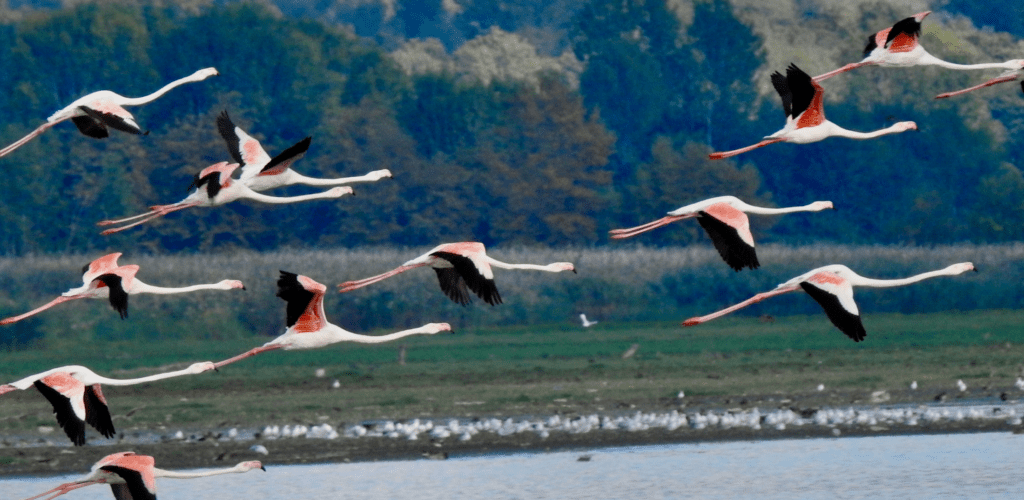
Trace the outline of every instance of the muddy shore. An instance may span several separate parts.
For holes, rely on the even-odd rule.
[[[194,434],[183,439],[162,438],[155,442],[133,442],[131,438],[139,429],[125,429],[121,442],[93,443],[83,447],[72,447],[57,441],[64,436],[54,435],[31,437],[14,444],[7,440],[0,447],[0,476],[35,476],[87,473],[93,463],[107,454],[129,450],[155,457],[157,465],[168,470],[227,466],[245,460],[260,460],[267,466],[290,464],[330,463],[389,460],[438,459],[480,454],[577,449],[583,450],[603,447],[752,440],[991,432],[1024,432],[1019,418],[1006,418],[1022,414],[1019,401],[981,400],[969,402],[899,401],[885,405],[816,405],[813,396],[804,401],[758,401],[761,414],[751,405],[721,405],[726,401],[694,400],[668,408],[631,408],[597,414],[562,412],[561,421],[638,417],[648,411],[689,416],[689,423],[670,428],[659,427],[636,430],[599,428],[582,432],[519,432],[506,435],[495,432],[482,432],[464,441],[454,435],[440,439],[423,432],[414,439],[390,437],[352,437],[344,431],[343,424],[336,426],[342,435],[334,439],[303,437],[273,438],[258,431],[252,437],[228,439],[222,431]],[[861,422],[823,423],[823,417],[814,425],[810,419],[827,409],[862,414]],[[737,416],[750,418],[753,410],[754,425],[704,425],[696,422],[701,415]],[[866,422],[864,415],[890,411],[892,407],[923,416],[902,421]],[[777,425],[772,422],[779,415],[790,415],[799,420],[793,425]],[[933,415],[961,413],[960,418],[928,418],[922,412]],[[984,408],[973,412],[984,417],[963,418],[963,413],[971,408]],[[250,449],[257,444],[265,447],[268,453],[264,455]]]

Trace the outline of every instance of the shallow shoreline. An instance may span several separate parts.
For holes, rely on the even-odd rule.
[[[670,413],[689,416],[688,423],[674,428],[657,427],[638,430],[595,428],[577,432],[554,431],[546,432],[521,431],[504,435],[496,432],[481,432],[464,441],[455,435],[439,439],[423,431],[413,439],[405,437],[349,437],[348,429],[338,438],[290,437],[273,438],[259,435],[252,439],[232,439],[210,432],[181,439],[166,439],[154,443],[131,442],[129,430],[120,443],[98,443],[80,447],[27,444],[0,447],[0,477],[35,476],[86,473],[95,461],[108,454],[128,450],[155,457],[157,465],[166,469],[188,469],[225,466],[247,460],[260,460],[267,466],[280,465],[450,458],[495,453],[533,452],[627,446],[735,441],[994,432],[1024,432],[1019,416],[1020,402],[1010,401],[997,403],[983,402],[979,405],[905,404],[889,406],[847,406],[769,409],[763,414],[737,408],[679,408]],[[876,412],[892,412],[893,407],[907,414],[929,412],[931,419],[912,417],[905,422],[893,421],[866,423],[864,416]],[[854,414],[859,413],[861,422],[829,423],[820,415],[817,425],[808,420],[820,411]],[[706,424],[698,421],[701,415],[717,415],[747,418],[747,424]],[[595,415],[561,416],[561,422],[632,417],[621,411]],[[266,456],[249,448],[257,444],[264,446],[269,452]],[[961,413],[944,418],[937,417],[942,410]],[[790,414],[791,425],[775,423]],[[973,408],[984,408],[967,417],[963,413]],[[631,410],[638,420],[642,412]]]

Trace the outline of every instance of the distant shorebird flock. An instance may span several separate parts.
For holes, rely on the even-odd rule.
[[[101,385],[128,385],[206,372],[272,349],[312,349],[343,341],[380,343],[416,334],[434,334],[451,330],[449,323],[434,323],[388,335],[369,336],[350,333],[327,321],[322,304],[327,287],[310,278],[281,270],[277,295],[286,302],[286,331],[266,344],[219,363],[201,362],[181,370],[128,380],[109,379],[81,366],[62,366],[0,386],[0,395],[34,386],[52,405],[59,425],[75,445],[84,445],[86,423],[108,438],[116,434]],[[154,206],[147,212],[127,218],[98,222],[99,226],[118,225],[101,234],[120,232],[178,210],[193,207],[214,207],[240,199],[279,204],[341,197],[354,191],[348,184],[393,177],[388,168],[357,177],[318,180],[303,176],[290,168],[311,147],[309,136],[272,158],[257,141],[232,122],[226,110],[217,117],[216,128],[225,141],[232,162],[223,161],[202,169],[193,179],[194,191],[178,203]],[[979,85],[935,96],[943,99],[1022,77],[1024,61],[1019,59],[998,63],[959,65],[937,59],[920,46],[921,22],[931,12],[922,12],[868,37],[863,60],[813,78],[795,65],[770,75],[786,116],[785,126],[754,145],[732,151],[711,153],[710,159],[726,158],[778,142],[809,143],[835,136],[865,140],[916,129],[914,122],[899,122],[887,128],[868,133],[845,130],[824,118],[822,81],[863,66],[898,66],[931,65],[958,70],[1001,68],[1004,73]],[[480,242],[443,243],[430,251],[378,276],[340,283],[338,292],[350,292],[418,267],[430,267],[436,272],[442,292],[457,304],[469,305],[472,293],[491,306],[502,304],[492,268],[577,272],[573,263],[508,264],[489,257]],[[819,303],[832,323],[855,342],[867,337],[853,294],[853,286],[879,287],[902,286],[932,277],[957,275],[976,268],[968,261],[903,279],[884,280],[861,277],[842,264],[816,268],[740,303],[709,315],[685,320],[683,327],[700,324],[775,295],[802,290]],[[831,201],[819,201],[801,207],[767,208],[752,206],[732,196],[717,196],[681,207],[650,223],[609,232],[612,239],[629,238],[684,218],[696,218],[727,265],[737,271],[760,267],[747,213],[774,214],[821,211],[834,208]],[[99,139],[107,137],[109,128],[132,134],[147,134],[124,107],[150,103],[179,85],[201,81],[219,73],[210,67],[169,83],[149,96],[129,99],[109,91],[93,92],[51,115],[43,124],[18,141],[0,150],[1,158],[63,120],[71,120],[83,135]],[[83,284],[35,310],[0,321],[0,325],[10,324],[67,301],[85,298],[106,299],[123,320],[128,314],[128,296],[135,293],[173,294],[205,289],[226,290],[244,288],[239,280],[167,289],[146,284],[135,278],[139,266],[118,264],[119,252],[100,257],[83,268]],[[262,469],[260,462],[244,462],[232,468],[197,474],[176,473],[155,468],[152,458],[122,451],[102,458],[82,480],[63,484],[28,500],[55,497],[90,484],[109,484],[116,499],[156,499],[155,477],[194,477]],[[294,184],[336,187],[320,193],[289,197],[264,196],[261,191]],[[580,314],[583,328],[597,324]]]

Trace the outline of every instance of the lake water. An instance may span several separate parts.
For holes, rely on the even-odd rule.
[[[451,459],[268,467],[268,472],[257,471],[189,480],[157,479],[161,500],[288,499],[505,499],[752,498],[1020,498],[1024,493],[1024,474],[1020,474],[1020,458],[1024,445],[1024,436],[1007,433],[898,436],[715,443],[612,448],[556,452],[460,457]],[[0,498],[17,500],[28,497],[85,474],[61,477],[0,480]],[[92,486],[68,493],[62,500],[112,499],[108,486]],[[582,455],[590,455],[590,461],[578,461]]]

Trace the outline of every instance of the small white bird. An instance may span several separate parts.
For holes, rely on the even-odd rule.
[[[598,323],[598,321],[591,321],[587,319],[585,314],[581,313],[579,316],[581,320],[583,328],[584,327],[589,327]]]
[[[680,390],[677,395],[677,399],[682,399],[686,396],[685,395],[683,390]]]
[[[958,379],[957,384],[957,386],[960,392],[963,392],[967,390],[967,387],[965,383],[960,379]]]
[[[315,376],[318,378],[322,378],[326,376],[326,370],[323,368],[319,368],[315,370]]]
[[[341,387],[340,381],[336,379],[335,379],[332,384],[331,387],[335,389],[337,389]]]
[[[250,450],[256,453],[264,455],[268,455],[269,453],[268,449],[265,446],[257,444],[250,447]]]
[[[918,386],[916,380],[911,382],[910,387],[911,390],[917,390]]]
[[[1018,377],[1015,383],[1015,387],[1019,390],[1024,390],[1024,381],[1021,377]]]
[[[825,388],[824,384],[818,384],[817,388],[816,388],[819,392],[824,390]]]

